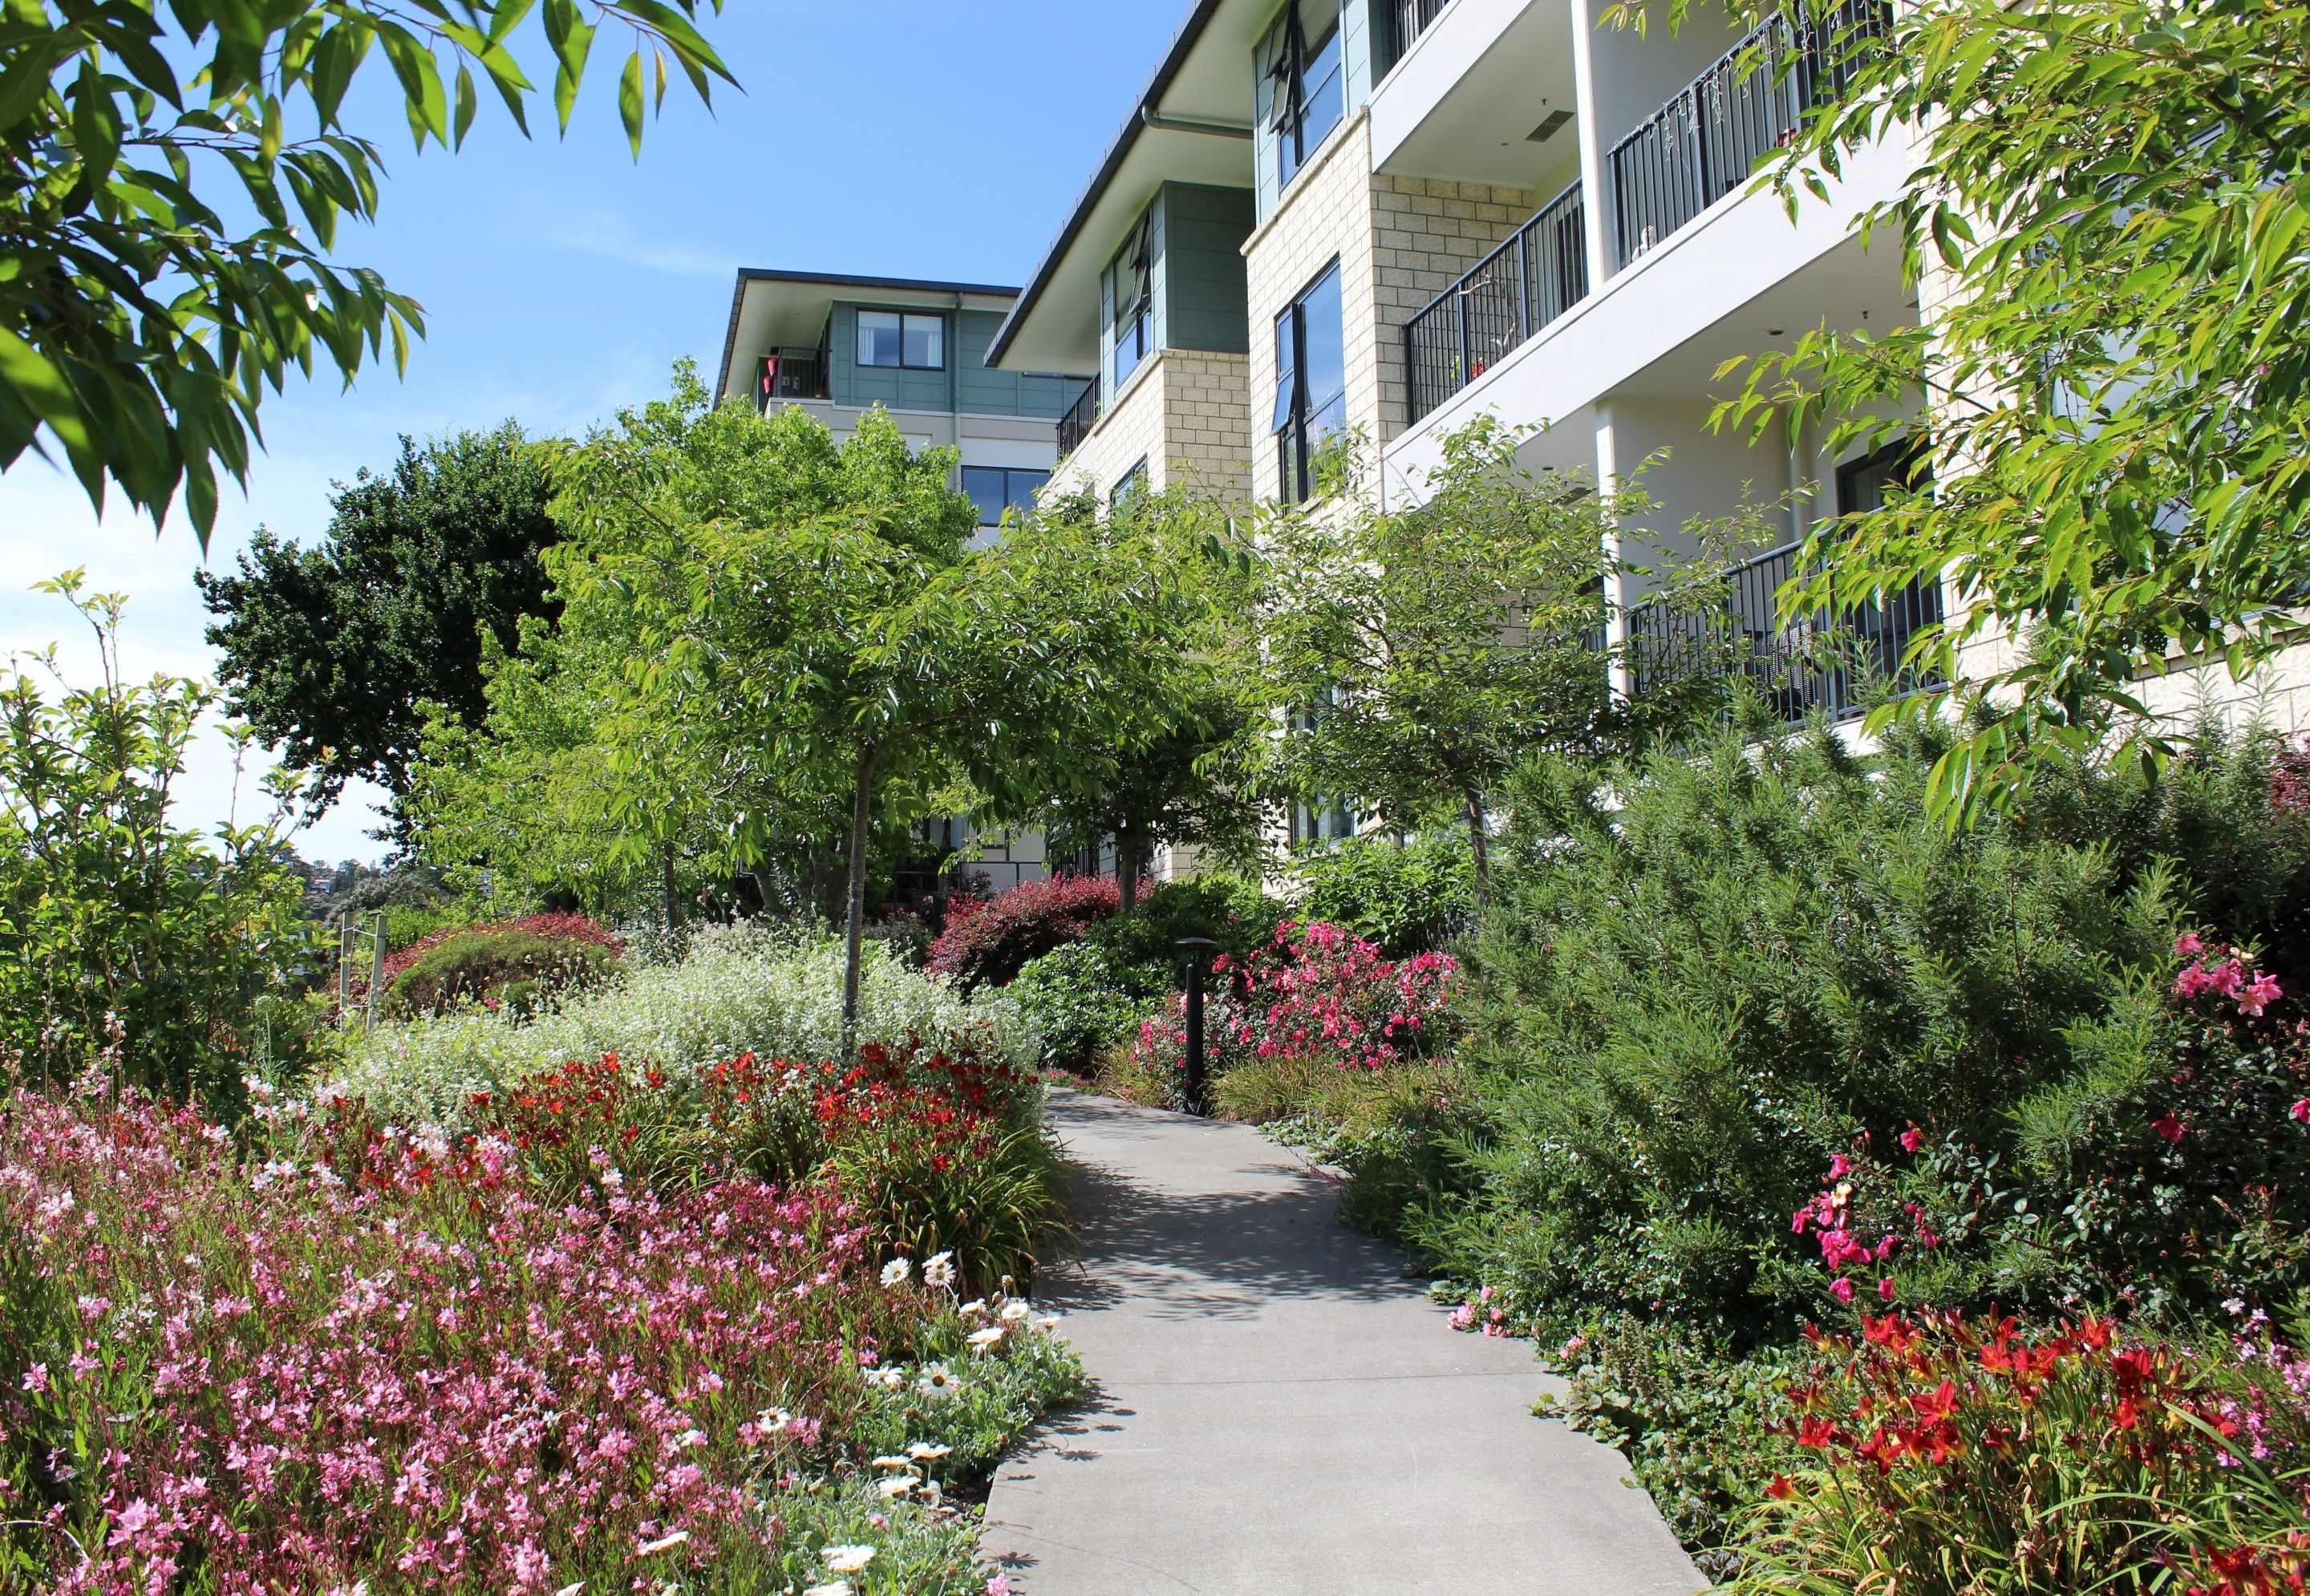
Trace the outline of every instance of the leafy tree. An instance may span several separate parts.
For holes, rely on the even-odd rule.
[[[1642,502],[1634,496],[1600,497],[1573,480],[1535,478],[1514,460],[1521,435],[1485,417],[1450,437],[1421,503],[1385,511],[1352,494],[1275,512],[1263,526],[1257,693],[1283,726],[1268,750],[1267,779],[1282,791],[1309,802],[1350,796],[1391,828],[1410,831],[1437,814],[1455,816],[1470,827],[1479,897],[1490,875],[1485,815],[1507,769],[1537,748],[1588,752],[1642,730],[1668,703],[1637,707],[1613,696],[1605,637],[1608,533]]]
[[[1956,813],[2018,798],[2047,757],[2106,737],[2162,761],[2172,743],[2129,683],[2178,655],[2247,674],[2288,640],[2310,574],[2310,455],[2302,444],[2310,419],[2310,6],[2295,0],[2234,6],[2191,0],[2080,0],[2053,7],[1949,0],[1892,7],[1889,21],[1809,0],[1803,10],[1830,44],[1843,91],[1776,157],[1767,177],[1795,207],[1849,156],[1881,137],[1910,143],[1915,162],[1900,194],[1860,219],[1864,230],[1899,235],[1911,273],[1931,280],[1927,325],[1868,334],[1822,328],[1749,367],[1743,391],[1721,417],[1762,427],[1775,410],[1830,417],[1837,443],[1892,433],[1881,401],[1925,395],[1932,490],[1816,533],[1817,570],[1788,595],[1800,607],[1833,612],[1945,577],[1962,603],[1917,638],[1913,655],[1951,674],[1967,663],[1985,711],[1936,768],[1932,800]],[[1986,664],[1960,650],[2004,637],[2019,643],[2006,661]],[[1889,29],[1880,45],[1855,37],[1862,14]]]
[[[70,601],[95,633],[102,679],[93,687],[74,687],[58,675],[53,647],[39,657],[41,676],[17,666],[0,678],[0,1054],[20,1079],[60,1083],[91,1067],[148,1091],[230,1109],[247,1071],[279,1062],[278,1037],[266,1020],[287,1018],[286,970],[308,950],[300,910],[304,881],[284,859],[277,815],[257,824],[224,824],[209,838],[171,825],[174,790],[202,716],[214,707],[214,694],[200,683],[160,676],[141,684],[123,678],[117,646],[122,597],[83,594],[77,570],[40,586]]]
[[[465,432],[421,447],[404,437],[400,460],[384,475],[364,471],[335,490],[327,542],[308,550],[260,530],[233,574],[195,577],[216,622],[208,629],[234,714],[246,719],[295,769],[313,775],[318,801],[333,802],[349,778],[364,777],[384,786],[402,807],[430,715],[474,727],[487,712],[484,652],[517,653],[525,620],[555,616],[542,556],[560,537],[546,507],[551,490],[543,460],[510,421],[490,434]]]
[[[870,845],[876,820],[905,822],[893,804],[918,803],[958,775],[1002,811],[1026,808],[1029,793],[1065,791],[1081,778],[1082,750],[1121,746],[1163,646],[1165,573],[1147,569],[1128,549],[1084,539],[1014,537],[973,551],[976,510],[951,485],[953,450],[911,451],[888,414],[871,411],[845,443],[800,409],[758,418],[744,405],[716,410],[686,363],[671,398],[625,413],[559,466],[557,509],[572,550],[558,575],[570,602],[599,603],[627,640],[625,725],[696,728],[700,759],[743,776],[762,803],[722,816],[733,859],[746,860],[816,826],[838,801],[847,811],[845,1045],[855,1033]]]
[[[1246,563],[1226,548],[1224,511],[1204,499],[1173,490],[1161,495],[1135,495],[1104,514],[1089,496],[1060,502],[1021,533],[1046,550],[1065,542],[1072,563],[1111,562],[1173,575],[1164,600],[1172,609],[1159,629],[1167,639],[1143,664],[1150,685],[1116,743],[1104,748],[1078,747],[1073,779],[1055,794],[1029,788],[1033,807],[999,820],[1040,825],[1055,854],[1114,844],[1122,913],[1130,915],[1138,903],[1139,873],[1159,846],[1191,847],[1224,860],[1241,860],[1256,848],[1261,813],[1246,759],[1254,719],[1234,680],[1247,645],[1239,622],[1246,612]]]
[[[263,393],[324,358],[348,379],[388,346],[398,368],[421,308],[369,269],[340,267],[330,257],[342,216],[370,221],[378,213],[382,158],[344,114],[366,65],[388,64],[416,144],[461,145],[478,113],[477,80],[487,80],[525,134],[532,81],[517,53],[534,0],[421,0],[405,8],[363,0],[292,0],[261,10],[235,0],[126,0],[104,5],[18,0],[0,40],[0,214],[11,268],[0,281],[0,468],[55,444],[100,508],[109,481],[158,522],[178,493],[204,547],[217,512],[217,467],[244,481]],[[693,24],[699,0],[545,0],[543,29],[553,64],[555,115],[565,131],[597,31],[606,24],[630,30],[635,44],[620,80],[619,112],[637,154],[653,92],[661,108],[671,60],[704,98],[714,77],[734,81]]]

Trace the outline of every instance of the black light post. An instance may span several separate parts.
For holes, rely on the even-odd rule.
[[[1185,962],[1185,1041],[1184,1097],[1186,1112],[1203,1116],[1209,1113],[1206,1082],[1203,992],[1203,966],[1206,956],[1217,949],[1217,942],[1205,938],[1182,938],[1174,942]]]

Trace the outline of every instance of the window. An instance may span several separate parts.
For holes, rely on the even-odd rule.
[[[1359,833],[1353,808],[1344,800],[1325,800],[1313,805],[1295,802],[1291,807],[1290,842],[1294,846],[1333,842],[1351,838]]]
[[[1152,218],[1151,213],[1141,220],[1131,239],[1109,267],[1107,290],[1111,312],[1114,389],[1117,391],[1153,349]]]
[[[1015,508],[1023,514],[1035,508],[1035,493],[1048,479],[1050,473],[1046,470],[966,465],[961,468],[961,489],[978,507],[980,525],[992,528],[1002,524],[1007,510]]]
[[[1111,489],[1108,497],[1110,507],[1120,507],[1146,490],[1150,477],[1150,460],[1142,455]]]
[[[857,313],[857,364],[862,367],[930,369],[944,369],[944,318],[940,315],[862,310]]]
[[[1339,267],[1336,262],[1278,317],[1275,324],[1277,386],[1271,426],[1278,443],[1281,496],[1288,502],[1301,502],[1315,494],[1314,455],[1324,441],[1345,428],[1345,373],[1343,325]]]
[[[1299,5],[1294,3],[1271,36],[1268,52],[1269,130],[1273,137],[1279,188],[1289,184],[1345,115],[1341,29],[1335,13],[1311,46],[1302,22]]]

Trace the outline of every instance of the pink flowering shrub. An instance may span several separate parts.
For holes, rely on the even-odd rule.
[[[1828,1162],[1818,1192],[1792,1214],[1791,1229],[1819,1270],[1807,1297],[1871,1307],[1889,1303],[2057,1307],[2076,1301],[2205,1311],[2222,1302],[2280,1304],[2310,1284],[2310,1032],[2278,980],[2236,950],[2190,933],[2175,942],[2175,969],[2162,993],[2146,992],[2127,1031],[2141,1046],[2106,1056],[2101,1070],[2024,1101],[2017,1108],[2018,1145],[2000,1154],[1958,1132],[1912,1123],[1889,1134],[1864,1134]]]
[[[1456,959],[1437,951],[1390,961],[1376,945],[1330,924],[1285,922],[1267,944],[1238,960],[1223,956],[1214,960],[1205,1016],[1209,1067],[1215,1075],[1250,1060],[1313,1059],[1342,1070],[1378,1071],[1401,1061],[1431,1055],[1451,1041],[1461,971]],[[1176,1082],[1185,1054],[1185,999],[1174,996],[1160,1014],[1143,1022],[1131,1054],[1134,1071],[1152,1082]]]
[[[498,1136],[450,1142],[378,1128],[342,1101],[305,1127],[274,1115],[274,1144],[248,1155],[200,1115],[128,1097],[114,1103],[22,1093],[0,1108],[0,1585],[73,1592],[430,1590],[517,1592],[656,1588],[701,1569],[775,1564],[786,1531],[762,1493],[781,1481],[857,1465],[916,1396],[910,1379],[883,1391],[878,1370],[926,1343],[964,1350],[945,1295],[878,1276],[863,1216],[829,1188],[787,1192],[741,1177],[668,1192],[622,1180],[613,1149],[596,1149],[600,1179],[578,1186],[534,1184],[516,1148]]]

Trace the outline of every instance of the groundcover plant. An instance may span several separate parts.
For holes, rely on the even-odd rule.
[[[256,1113],[239,1130],[90,1079],[74,1092],[19,1093],[0,1108],[0,1586],[74,1592],[421,1589],[450,1591],[982,1592],[969,1514],[955,1503],[1040,1409],[1076,1390],[1081,1371],[1042,1319],[1001,1291],[961,1303],[970,1260],[890,1252],[872,1210],[835,1178],[778,1187],[737,1169],[627,1172],[620,1133],[578,1147],[553,1129],[584,1122],[591,1082],[563,1074],[524,1092],[523,1130],[446,1134],[380,1123],[348,1097],[288,1102],[255,1085]],[[924,1120],[967,1115],[975,1081],[959,1076],[952,1096],[855,1080],[833,1096]]]

